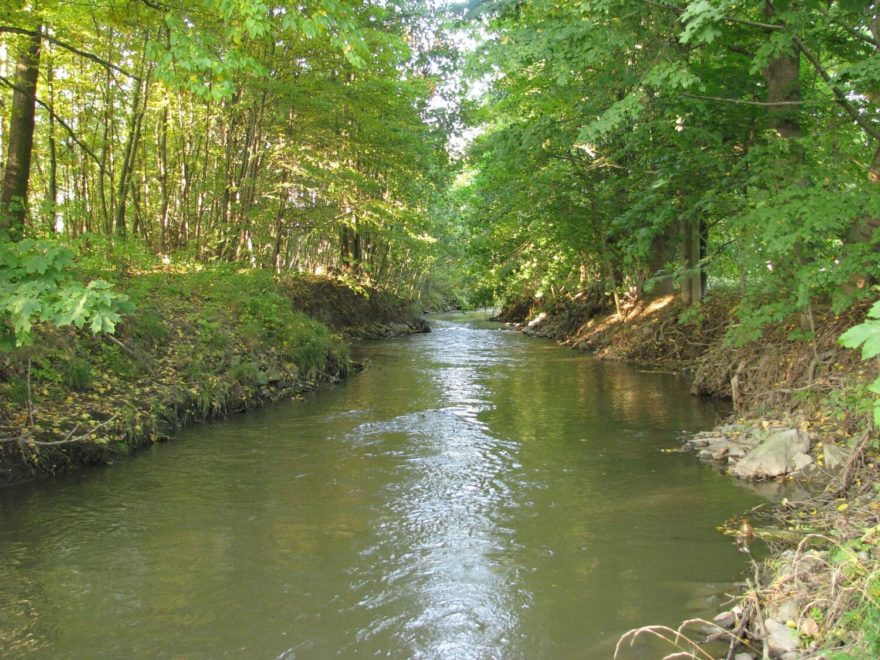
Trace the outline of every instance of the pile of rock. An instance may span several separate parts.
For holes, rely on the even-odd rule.
[[[812,453],[813,443],[809,433],[802,429],[782,426],[752,427],[730,424],[718,427],[712,431],[697,434],[685,443],[685,449],[696,449],[703,460],[721,462],[725,464],[729,473],[739,478],[757,480],[788,476],[799,477],[811,477],[820,470]],[[845,464],[847,457],[847,451],[833,445],[824,445],[821,449],[822,464],[826,471],[833,471]]]

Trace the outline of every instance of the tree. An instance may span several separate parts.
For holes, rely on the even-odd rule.
[[[9,122],[9,135],[5,168],[0,194],[0,232],[6,231],[14,240],[23,236],[29,187],[31,158],[34,136],[36,97],[40,55],[42,43],[41,31],[38,27],[28,35],[18,57],[14,81],[9,84],[13,91]]]

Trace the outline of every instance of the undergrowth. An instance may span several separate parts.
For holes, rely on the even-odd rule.
[[[168,270],[133,273],[134,268],[146,265],[131,257],[122,272],[115,270],[105,275],[119,292],[129,297],[134,309],[122,318],[113,335],[98,335],[73,327],[34,326],[34,343],[0,355],[0,483],[18,481],[40,473],[53,472],[76,463],[101,462],[142,443],[164,439],[176,428],[191,421],[238,411],[315,387],[319,381],[335,379],[350,369],[349,345],[325,325],[300,312],[269,271],[242,271],[229,267],[183,271]],[[98,265],[86,262],[83,269],[95,271]]]

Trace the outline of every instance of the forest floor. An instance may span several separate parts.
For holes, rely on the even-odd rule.
[[[115,288],[133,301],[135,310],[125,316],[113,335],[94,335],[86,329],[38,327],[32,345],[0,355],[0,487],[40,478],[83,465],[107,463],[147,445],[164,440],[185,424],[254,408],[276,400],[295,398],[323,384],[338,381],[360,366],[351,362],[348,343],[351,339],[389,336],[428,331],[428,325],[406,302],[376,291],[356,291],[333,280],[314,277],[275,278],[272,273],[218,268],[190,272],[157,267],[148,272],[115,277]]]
[[[697,658],[880,658],[880,460],[877,431],[872,427],[867,386],[876,376],[876,365],[862,363],[857,352],[842,348],[836,341],[846,329],[864,320],[868,305],[857,305],[838,316],[827,310],[815,311],[813,340],[797,339],[799,320],[771,328],[758,340],[739,346],[729,340],[737,299],[732,293],[710,295],[699,307],[685,310],[674,295],[626,305],[619,317],[606,302],[586,294],[550,308],[528,300],[503,310],[498,317],[530,335],[548,337],[606,360],[625,360],[693,375],[693,394],[728,398],[735,404],[732,418],[712,431],[687,439],[683,451],[695,450],[720,470],[734,471],[748,462],[745,457],[763,441],[788,437],[803,443],[794,462],[776,476],[751,475],[799,486],[777,504],[768,503],[718,527],[745,551],[758,540],[771,550],[766,560],[756,562],[740,593],[731,595],[730,609],[711,621],[688,621],[678,630],[651,625],[632,631],[621,640],[621,650],[645,636],[668,639],[671,653]]]

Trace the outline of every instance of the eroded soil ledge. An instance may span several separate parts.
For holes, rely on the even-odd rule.
[[[299,396],[326,383],[336,382],[361,366],[351,362],[348,340],[427,332],[430,327],[407,302],[377,291],[357,292],[335,281],[313,277],[274,278],[270,272],[241,273],[209,270],[201,273],[155,272],[120,281],[117,286],[134,301],[135,309],[118,325],[114,335],[94,335],[87,330],[38,328],[33,344],[0,356],[0,487],[53,475],[83,465],[109,463],[136,449],[165,439],[184,425]]]
[[[626,634],[619,647],[621,658],[645,636],[667,638],[670,652],[697,658],[880,658],[880,472],[876,431],[871,424],[866,387],[876,376],[877,366],[861,362],[857,353],[840,347],[836,340],[848,328],[863,320],[868,305],[855,306],[839,316],[822,309],[815,314],[813,339],[797,341],[798,319],[770,328],[759,340],[739,346],[729,340],[737,299],[731,294],[710,295],[699,307],[686,310],[673,295],[644,301],[625,307],[619,316],[604,299],[586,293],[553,306],[525,300],[502,310],[498,317],[528,334],[550,338],[603,359],[628,361],[692,374],[694,393],[733,400],[735,415],[712,431],[685,438],[682,451],[692,451],[735,477],[800,484],[797,495],[743,514],[719,527],[746,551],[758,539],[771,547],[768,559],[755,563],[739,594],[731,594],[730,607],[712,621],[688,621],[678,630],[650,625]]]

